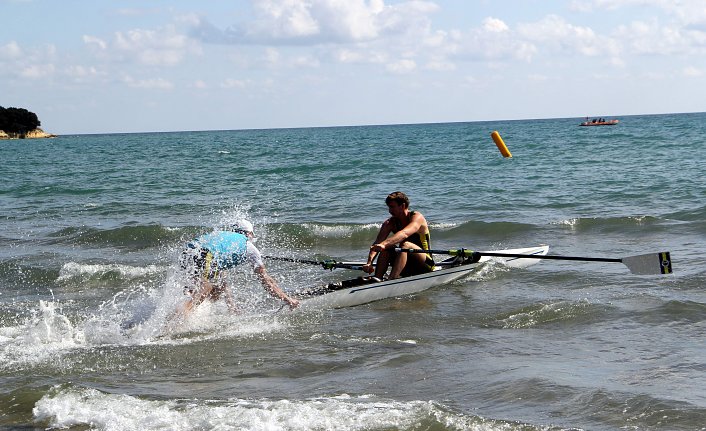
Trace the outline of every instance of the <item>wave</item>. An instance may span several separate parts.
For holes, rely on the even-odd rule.
[[[661,304],[657,307],[648,310],[639,314],[636,318],[640,323],[655,325],[662,325],[665,323],[675,323],[689,325],[698,324],[704,321],[706,314],[706,304],[688,300],[670,300]]]
[[[156,284],[163,280],[168,268],[163,265],[149,264],[144,266],[113,263],[82,263],[73,261],[65,263],[59,268],[38,266],[27,264],[20,259],[9,261],[0,262],[0,282],[4,289],[4,293],[12,292],[19,295],[35,295],[39,292],[49,292],[59,287],[66,291],[91,287],[110,288],[123,288],[127,285],[146,283],[152,285]]]
[[[569,230],[573,233],[605,233],[627,235],[632,231],[638,233],[646,229],[653,231],[668,231],[675,228],[668,220],[651,216],[627,216],[602,218],[573,218],[545,224],[499,221],[487,221],[465,220],[430,224],[433,248],[456,247],[487,249],[514,246],[526,246],[517,241],[543,242],[563,230]],[[146,251],[151,253],[172,254],[187,241],[213,229],[213,226],[168,226],[160,224],[135,224],[105,228],[86,226],[71,226],[52,231],[39,238],[39,245],[35,239],[4,239],[11,246],[21,244],[41,248],[37,256],[43,259],[54,257],[50,265],[56,265],[68,245],[80,253],[86,250],[95,257],[94,248],[104,249],[100,260],[112,259],[105,253],[111,249],[127,252]],[[279,252],[290,252],[301,255],[316,255],[345,258],[354,253],[358,255],[365,252],[373,241],[380,226],[379,222],[344,223],[307,221],[303,222],[284,222],[256,223],[257,244],[264,253]],[[117,267],[84,269],[85,276],[89,271],[108,279],[111,275],[132,277]],[[73,262],[79,265],[94,264],[88,257],[84,260],[73,258]],[[0,261],[0,276],[12,270]],[[69,269],[64,267],[64,274],[52,274],[54,279],[67,276]],[[59,263],[56,272],[68,263],[64,261]],[[38,273],[37,277],[48,278]]]
[[[577,413],[585,411],[586,406],[591,406],[598,413],[596,417],[615,429],[625,428],[625,423],[629,423],[633,429],[695,429],[702,429],[704,415],[706,415],[706,409],[698,406],[672,399],[661,399],[646,395],[637,395],[608,392],[604,390],[597,390],[589,394],[573,398],[576,404],[574,408]]]
[[[68,245],[112,247],[136,250],[176,245],[215,228],[207,226],[190,226],[172,227],[159,224],[132,225],[104,228],[81,226],[66,227],[48,234],[43,241],[50,245]],[[260,239],[269,243],[281,243],[291,246],[339,245],[346,246],[367,246],[372,243],[381,223],[349,223],[301,222],[299,223],[269,223],[256,226],[256,234]],[[452,241],[478,238],[484,241],[491,241],[537,233],[546,229],[546,225],[500,221],[495,222],[479,221],[459,221],[457,222],[430,223],[432,240]],[[550,223],[581,232],[589,232],[597,230],[619,231],[632,227],[654,227],[664,223],[665,219],[649,216],[629,216],[610,218],[573,218]]]
[[[20,259],[15,258],[11,260],[0,261],[0,279],[4,288],[9,289],[14,286],[20,289],[24,286],[36,286],[49,285],[56,281],[59,274],[58,269],[27,265]]]
[[[43,241],[50,245],[76,245],[113,247],[137,250],[178,244],[214,228],[206,226],[193,226],[171,227],[157,224],[121,226],[104,229],[96,227],[82,226],[66,227],[48,234]],[[279,242],[294,246],[301,245],[313,246],[319,244],[329,245],[336,244],[356,246],[367,246],[374,240],[381,223],[348,223],[302,222],[300,223],[272,223],[256,226],[256,235],[262,240],[272,243]],[[459,237],[478,237],[491,238],[533,232],[542,228],[535,225],[522,223],[504,222],[463,221],[459,222],[429,223],[433,239],[452,240]]]
[[[39,184],[23,184],[7,191],[7,194],[13,197],[18,198],[56,197],[59,196],[76,196],[80,197],[93,195],[98,196],[106,193],[106,189],[98,187],[77,187],[73,188],[69,187],[65,187],[55,184],[37,185]]]
[[[212,400],[186,399],[154,400],[123,394],[112,394],[95,389],[66,384],[53,387],[37,402],[34,411],[35,420],[46,427],[57,428],[88,426],[97,429],[162,429],[166,426],[173,430],[212,429],[307,429],[370,430],[396,429],[405,430],[432,429],[482,429],[490,431],[497,430],[538,430],[546,428],[513,421],[496,420],[462,413],[435,401],[398,401],[371,395],[350,396],[346,394],[297,400],[280,400],[259,398]]]
[[[83,283],[89,280],[96,281],[120,280],[123,281],[148,277],[164,274],[165,268],[155,265],[149,265],[144,267],[115,264],[83,264],[74,262],[70,262],[63,265],[58,275],[57,282],[65,282],[80,279]]]
[[[684,210],[669,214],[667,217],[671,219],[688,222],[692,221],[697,222],[704,222],[706,219],[706,205],[701,207],[688,210]]]
[[[121,226],[116,228],[102,229],[84,226],[78,227],[68,227],[49,234],[47,242],[53,245],[85,245],[123,248],[135,250],[158,247],[177,242],[187,234],[196,230],[192,227],[173,228],[155,224],[149,225]]]
[[[556,409],[566,413],[565,417],[588,418],[588,426],[566,428],[552,427],[547,429],[666,429],[695,430],[702,429],[706,409],[698,405],[676,400],[672,397],[661,398],[642,394],[637,394],[616,390],[603,389],[587,391],[583,388],[567,385],[562,385],[542,377],[500,380],[493,387],[493,391],[487,401],[501,404],[520,399],[532,400],[536,403],[550,404]],[[573,373],[582,368],[575,366],[569,371]]]
[[[543,326],[551,324],[570,322],[572,324],[587,324],[601,320],[606,310],[606,306],[592,303],[587,300],[579,301],[560,301],[545,303],[534,304],[514,310],[493,316],[486,324],[486,326],[493,327],[499,327],[505,329],[523,329]]]
[[[346,242],[351,245],[366,246],[371,244],[380,227],[380,223],[365,223],[361,224],[341,223],[304,223],[296,224],[280,225],[281,231],[304,243],[309,245]],[[485,240],[495,238],[505,238],[509,235],[518,235],[536,231],[541,229],[535,225],[521,223],[503,222],[464,221],[460,222],[429,223],[433,243],[436,239],[446,242],[466,238],[476,238],[480,237]]]
[[[371,243],[380,226],[370,223],[365,224],[343,223],[326,223],[306,222],[304,223],[292,223],[272,224],[265,227],[266,237],[269,242],[277,242],[291,248],[308,248],[320,246],[336,246],[357,248]]]
[[[659,225],[664,222],[664,219],[652,216],[625,216],[621,217],[593,218],[592,217],[567,219],[552,223],[554,224],[567,227],[575,231],[582,232],[604,231],[607,232],[620,232],[630,228],[642,228],[647,226],[654,227]]]

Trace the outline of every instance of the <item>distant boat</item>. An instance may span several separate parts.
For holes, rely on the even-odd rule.
[[[604,126],[615,125],[619,123],[619,120],[616,119],[608,120],[601,118],[595,118],[591,120],[589,120],[587,116],[586,120],[588,120],[579,124],[581,126]]]

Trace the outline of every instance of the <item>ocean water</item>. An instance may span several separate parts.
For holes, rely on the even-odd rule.
[[[579,119],[259,130],[63,136],[48,140],[0,141],[0,429],[158,430],[706,430],[706,178],[706,113],[621,117],[617,127],[578,127]],[[382,220],[387,217],[384,197],[395,189],[405,191],[431,224],[433,248],[463,247],[484,250],[549,244],[551,254],[596,257],[622,257],[669,250],[673,256],[673,276],[634,275],[621,263],[543,261],[527,269],[510,269],[490,262],[459,281],[418,294],[350,308],[303,312],[283,310],[245,269],[229,275],[241,313],[229,314],[221,302],[204,304],[179,327],[165,327],[167,317],[184,299],[176,269],[180,245],[195,236],[247,215],[255,224],[259,247],[265,255],[314,259],[363,260]],[[360,274],[349,270],[327,271],[312,265],[268,260],[268,271],[288,293]],[[489,136],[497,129],[514,157],[505,160]]]

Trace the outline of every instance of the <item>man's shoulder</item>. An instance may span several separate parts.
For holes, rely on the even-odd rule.
[[[396,223],[396,221],[394,217],[390,217],[386,219],[385,219],[382,224],[382,227],[394,226]]]

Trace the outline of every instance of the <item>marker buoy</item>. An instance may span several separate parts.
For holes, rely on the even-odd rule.
[[[493,140],[503,156],[503,157],[507,158],[511,158],[513,156],[512,155],[503,141],[501,137],[497,131],[492,131],[491,136]]]

